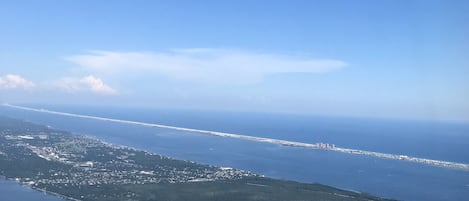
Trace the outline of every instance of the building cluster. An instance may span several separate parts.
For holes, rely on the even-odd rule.
[[[74,186],[105,185],[112,184],[116,185],[127,184],[144,184],[166,182],[170,183],[193,182],[240,179],[254,174],[245,171],[228,168],[221,168],[205,165],[201,165],[188,161],[181,161],[142,151],[129,148],[102,143],[98,140],[86,137],[73,135],[65,135],[60,138],[52,134],[48,135],[43,134],[39,135],[7,135],[1,136],[13,146],[20,147],[29,152],[21,155],[28,156],[34,155],[48,161],[57,162],[61,165],[56,168],[45,168],[34,176],[22,178],[18,178],[19,181],[40,189],[53,187]]]
[[[336,148],[335,144],[321,143],[316,143],[316,147],[319,149],[329,150],[334,149]]]

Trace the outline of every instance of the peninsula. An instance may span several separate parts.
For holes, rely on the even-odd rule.
[[[93,116],[61,112],[43,109],[39,109],[14,105],[4,103],[3,106],[13,108],[30,111],[46,113],[65,116],[90,119],[120,123],[137,125],[184,131],[190,133],[197,133],[215,136],[241,139],[246,140],[253,141],[276,144],[287,146],[334,151],[343,153],[363,155],[374,157],[397,160],[401,160],[411,162],[442,167],[458,169],[469,171],[469,164],[421,158],[399,154],[384,153],[362,150],[337,147],[333,144],[323,143],[308,143],[291,141],[261,137],[238,134],[205,130],[171,126],[166,125],[125,120]]]
[[[177,160],[153,153],[122,146],[113,145],[88,137],[52,129],[48,127],[0,116],[0,175],[30,186],[35,189],[56,195],[69,200],[163,200],[167,201],[228,200],[248,201],[253,200],[277,201],[292,200],[369,200],[387,200],[364,193],[346,191],[319,184],[308,184],[268,178],[251,172],[224,167],[218,167],[196,163],[191,161]]]

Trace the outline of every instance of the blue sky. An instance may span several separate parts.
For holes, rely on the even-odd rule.
[[[34,103],[108,105],[116,106],[298,113],[316,115],[378,117],[392,118],[469,121],[469,5],[467,1],[239,1],[45,1],[2,1],[0,12],[0,101],[12,103]]]

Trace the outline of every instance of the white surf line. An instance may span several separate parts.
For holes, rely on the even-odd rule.
[[[261,142],[276,144],[280,145],[316,149],[320,149],[333,151],[352,154],[356,154],[388,159],[401,160],[437,166],[444,167],[454,168],[458,169],[469,170],[469,164],[459,163],[444,161],[420,158],[403,155],[391,154],[344,148],[336,147],[334,145],[322,143],[315,143],[315,144],[291,141],[276,139],[252,136],[237,134],[204,130],[172,126],[134,121],[116,119],[85,115],[54,111],[50,110],[33,108],[13,105],[4,102],[3,106],[13,108],[30,111],[46,113],[59,115],[73,117],[91,119],[103,121],[113,122],[153,127],[199,133],[208,135],[240,139]]]

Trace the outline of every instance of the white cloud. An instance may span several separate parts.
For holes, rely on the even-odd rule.
[[[0,90],[5,89],[3,90],[13,89],[17,89],[19,88],[24,89],[28,89],[33,87],[36,85],[31,81],[27,80],[22,77],[18,75],[12,74],[8,74],[4,76],[0,76]]]
[[[89,76],[84,77],[79,81],[89,86],[91,90],[92,91],[96,93],[105,94],[116,94],[116,90],[106,85],[102,80],[91,75],[87,75]]]
[[[105,51],[92,51],[86,54],[70,56],[65,59],[77,64],[86,70],[93,73],[125,75],[129,74],[156,75],[162,75],[173,79],[221,83],[251,83],[260,81],[268,75],[282,73],[319,73],[332,71],[340,69],[348,65],[344,62],[339,60],[304,58],[286,55],[270,54],[221,49],[178,49],[165,52],[127,52]]]
[[[117,91],[104,83],[102,80],[92,75],[89,75],[82,78],[72,78],[68,77],[60,79],[60,80],[55,82],[54,85],[55,86],[59,88],[68,92],[72,92],[89,91],[99,94],[106,95],[113,95],[117,94]]]

